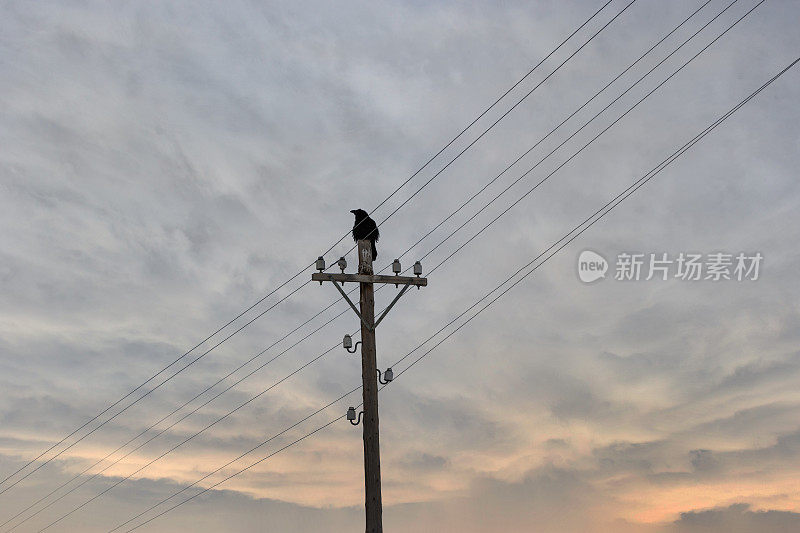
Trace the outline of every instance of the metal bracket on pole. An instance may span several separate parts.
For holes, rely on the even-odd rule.
[[[362,315],[348,296],[343,290],[337,281],[331,280],[334,285],[341,294],[346,300],[352,309],[357,315],[360,319],[363,325],[369,329],[370,331],[374,331],[374,327],[366,322]],[[384,316],[382,314],[381,318]]]
[[[375,329],[391,309],[400,298],[406,291],[411,285],[404,285],[400,292],[397,295],[389,305],[383,312],[377,320],[375,324]]]

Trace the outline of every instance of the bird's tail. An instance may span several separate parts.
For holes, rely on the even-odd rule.
[[[374,262],[377,257],[377,251],[374,239],[373,241],[371,241],[372,255],[372,259]]]

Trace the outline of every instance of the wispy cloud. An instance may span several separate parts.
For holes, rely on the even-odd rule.
[[[249,2],[77,3],[4,2],[0,43],[0,284],[0,473],[4,478],[297,271],[348,230],[353,207],[371,208],[598,7],[594,2],[263,4]],[[382,453],[387,529],[417,531],[598,531],[793,531],[798,525],[798,351],[798,141],[797,72],[791,72],[597,226],[381,394]],[[379,332],[379,366],[387,367],[788,63],[800,45],[795,2],[771,0],[432,276],[429,287],[403,299]],[[380,229],[383,259],[393,259],[701,4],[640,1]],[[361,433],[343,422],[264,463],[149,525],[154,531],[248,531],[269,524],[277,531],[350,531],[362,515]],[[361,369],[356,357],[337,349],[60,524],[67,531],[105,531],[235,457],[358,384]],[[330,287],[308,286],[112,423],[3,495],[1,522],[101,458],[336,299]],[[140,467],[333,345],[358,324],[347,314],[287,351],[300,337],[344,309],[341,304],[266,352],[276,361],[28,523],[40,527]],[[579,245],[612,257],[619,252],[760,251],[766,260],[757,282],[601,282],[583,286],[574,273]],[[424,262],[427,271],[685,60],[752,4],[744,1],[648,80]],[[727,3],[714,0],[696,19],[478,199],[487,202]],[[207,486],[358,403],[355,395],[202,483]],[[402,261],[412,263],[477,209],[477,204],[452,219]],[[380,221],[448,159],[441,159],[374,215]],[[567,55],[564,51],[515,93],[519,97]],[[305,281],[305,275],[258,307],[264,309]],[[329,262],[347,251],[347,240],[328,254]],[[462,139],[443,154],[452,158],[468,141]],[[486,128],[503,110],[495,110],[478,124]]]

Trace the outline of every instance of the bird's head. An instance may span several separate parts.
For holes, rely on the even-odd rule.
[[[367,212],[361,209],[355,209],[350,212],[354,214],[356,219],[360,219],[364,218],[368,216]]]

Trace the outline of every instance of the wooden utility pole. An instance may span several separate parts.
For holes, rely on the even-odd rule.
[[[393,276],[375,276],[373,271],[370,240],[358,240],[359,274],[344,274],[345,262],[341,274],[325,274],[324,260],[316,266],[321,271],[312,275],[312,280],[321,282],[328,281],[333,283],[361,320],[361,339],[363,402],[363,430],[366,520],[366,533],[382,533],[382,512],[378,405],[378,371],[376,361],[376,344],[375,329],[394,305],[410,286],[427,286],[427,279],[420,277],[422,266],[417,263],[414,269],[418,277]],[[388,283],[404,286],[376,322],[374,314],[374,283]],[[339,284],[347,281],[360,283],[360,305],[358,310]],[[387,382],[391,380],[391,368],[386,373]],[[399,261],[396,262],[395,274],[399,272]],[[348,417],[352,424],[354,418]]]
[[[375,330],[371,328],[361,326],[362,385],[364,417],[363,424],[366,524],[366,533],[382,533],[382,508],[379,439],[378,395]],[[360,286],[360,307],[362,320],[368,324],[374,324],[374,283],[362,282]],[[370,241],[362,240],[358,242],[359,275],[373,275]]]

